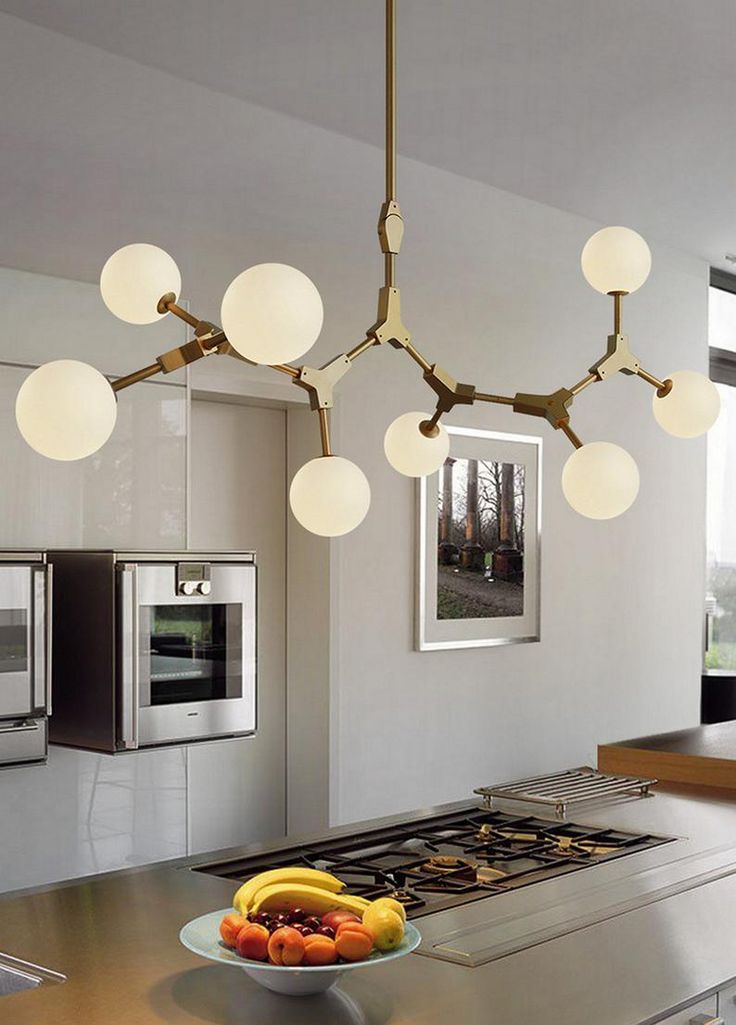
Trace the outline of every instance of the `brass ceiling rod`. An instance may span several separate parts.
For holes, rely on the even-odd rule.
[[[399,217],[396,193],[396,9],[395,0],[387,0],[385,12],[385,194],[385,203],[379,230],[387,231],[389,218]],[[392,287],[395,282],[395,257],[398,250],[390,246],[384,248],[385,282],[386,287]],[[401,239],[397,241],[399,248]]]
[[[396,40],[396,0],[387,0],[385,11],[385,64],[386,74],[385,103],[385,157],[386,193],[385,198],[387,202],[396,199]]]

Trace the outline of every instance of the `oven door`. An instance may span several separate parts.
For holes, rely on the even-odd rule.
[[[45,710],[50,701],[46,691],[47,630],[46,599],[46,570],[44,566],[1,564],[0,569],[0,718],[20,718]]]
[[[207,580],[204,595],[186,583],[182,594],[181,576],[187,577],[187,564],[128,564],[121,567],[122,634],[121,655],[121,747],[131,748],[250,733],[256,730],[256,567],[250,563],[206,563]],[[196,573],[204,567],[198,562]]]

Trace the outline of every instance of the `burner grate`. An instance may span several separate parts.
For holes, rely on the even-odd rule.
[[[583,869],[666,843],[670,838],[624,832],[569,822],[559,822],[493,809],[479,808],[336,838],[218,864],[197,866],[195,870],[241,881],[268,869],[298,864],[329,871],[344,881],[347,892],[372,900],[382,896],[393,896],[404,904],[410,919],[506,892]]]

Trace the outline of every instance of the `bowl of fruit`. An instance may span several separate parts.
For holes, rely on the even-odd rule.
[[[418,947],[421,939],[415,927],[407,921],[404,909],[399,901],[386,897],[371,901],[344,892],[344,884],[329,873],[297,866],[263,872],[243,884],[233,897],[233,907],[205,914],[187,923],[180,932],[180,940],[185,947],[205,958],[238,967],[265,988],[284,994],[301,995],[325,992],[344,972],[386,963],[410,953]]]

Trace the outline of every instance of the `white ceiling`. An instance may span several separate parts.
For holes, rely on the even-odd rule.
[[[421,161],[607,223],[625,223],[721,265],[726,251],[736,251],[736,2],[726,0],[399,0],[399,152]],[[0,0],[2,11],[231,96],[256,103],[376,145],[382,145],[383,0],[115,0]]]

